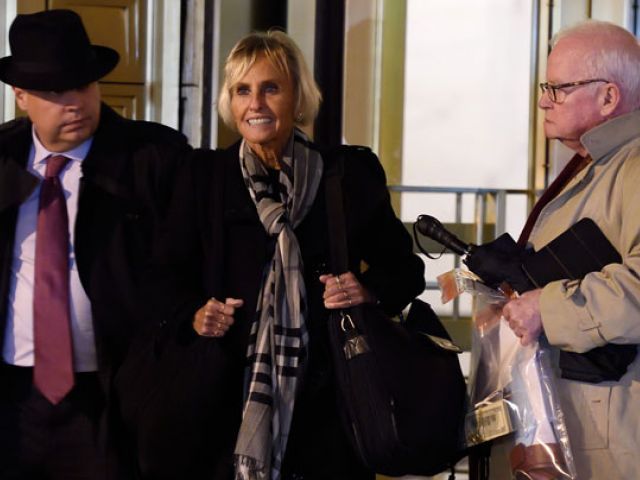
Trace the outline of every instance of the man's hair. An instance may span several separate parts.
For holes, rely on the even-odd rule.
[[[587,45],[593,45],[593,48],[585,48],[584,64],[588,78],[602,78],[616,84],[620,89],[622,98],[621,105],[622,113],[626,113],[640,108],[640,46],[633,34],[621,27],[608,22],[589,20],[562,30],[555,35],[551,42],[552,48],[564,39],[571,37],[573,39],[583,39]]]
[[[314,120],[317,115],[321,100],[321,94],[314,79],[307,66],[301,51],[292,39],[286,33],[276,30],[271,30],[267,32],[254,32],[241,39],[233,48],[227,58],[224,69],[224,80],[220,92],[218,102],[218,111],[225,124],[235,130],[236,126],[231,110],[231,91],[233,87],[251,68],[259,58],[266,58],[279,71],[293,81],[295,100],[295,123],[300,126],[305,125]]]

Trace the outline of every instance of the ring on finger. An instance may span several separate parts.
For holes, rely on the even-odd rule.
[[[339,276],[336,276],[335,278],[336,284],[339,287],[337,288],[341,288],[341,281]]]
[[[345,299],[349,299],[350,297],[346,290],[342,290],[342,292],[344,296]]]

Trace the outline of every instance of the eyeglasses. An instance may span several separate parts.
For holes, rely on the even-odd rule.
[[[590,79],[588,80],[584,80],[554,85],[550,84],[547,82],[539,84],[542,94],[547,94],[549,98],[553,103],[560,104],[564,102],[566,97],[570,92],[563,91],[565,88],[581,86],[597,82],[609,83],[609,81],[604,79]]]

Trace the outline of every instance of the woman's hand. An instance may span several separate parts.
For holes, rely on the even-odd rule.
[[[352,272],[347,272],[337,276],[329,274],[319,276],[319,279],[325,286],[323,297],[325,308],[330,309],[335,309],[346,308],[366,303],[375,303],[376,299],[358,280]]]
[[[243,305],[243,300],[231,298],[227,298],[224,303],[221,302],[212,297],[205,305],[198,310],[194,316],[193,327],[198,335],[212,337],[220,337],[224,336],[234,322],[234,318],[235,310]]]

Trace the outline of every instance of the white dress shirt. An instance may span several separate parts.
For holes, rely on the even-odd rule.
[[[40,186],[38,186],[30,196],[20,207],[18,215],[10,276],[8,311],[3,349],[4,361],[13,365],[29,367],[34,365],[33,296],[37,220]],[[46,150],[32,130],[33,141],[28,158],[27,171],[41,179],[45,177],[46,159],[52,155],[63,155],[71,159],[59,175],[65,196],[69,221],[70,246],[69,251],[70,279],[70,315],[74,362],[74,370],[80,372],[97,371],[97,363],[94,333],[90,306],[90,302],[81,284],[75,259],[74,234],[82,162],[88,153],[92,142],[92,137],[72,150],[55,154]]]

